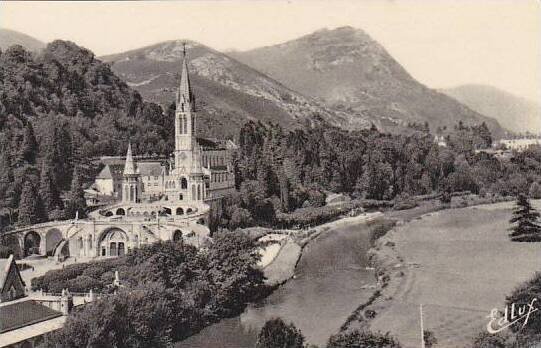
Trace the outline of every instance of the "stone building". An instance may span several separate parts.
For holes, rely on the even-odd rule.
[[[138,161],[130,144],[126,157],[105,157],[101,159],[105,166],[95,179],[94,188],[103,195],[111,195],[124,201],[126,185],[130,186],[129,190],[137,190],[137,199],[141,201],[148,200],[156,200],[165,197],[169,200],[210,200],[220,198],[229,194],[234,190],[234,175],[231,164],[232,153],[236,148],[234,142],[197,137],[197,115],[195,105],[195,97],[192,92],[186,58],[182,62],[180,83],[176,97],[175,128],[175,147],[172,158],[158,158],[138,157],[143,160]],[[132,182],[127,185],[126,181]]]

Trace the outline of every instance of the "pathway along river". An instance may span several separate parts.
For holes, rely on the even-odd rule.
[[[366,270],[367,262],[366,253],[369,247],[369,227],[363,222],[336,227],[323,233],[306,247],[297,266],[295,279],[291,279],[259,304],[249,307],[238,317],[226,319],[203,330],[198,334],[176,344],[177,348],[225,347],[230,348],[253,348],[260,329],[267,320],[279,316],[287,322],[293,322],[303,333],[309,343],[324,347],[330,335],[337,333],[340,327],[359,304],[366,302],[374,290],[362,288],[367,285],[375,285],[375,281],[373,271]]]

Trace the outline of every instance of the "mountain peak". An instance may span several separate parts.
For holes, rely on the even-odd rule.
[[[414,79],[386,50],[383,46],[369,36],[365,31],[349,26],[331,29],[322,29],[294,40],[274,46],[270,46],[243,52],[230,53],[233,57],[273,78],[288,87],[305,95],[320,99],[328,106],[338,108],[373,120],[378,124],[387,123],[392,128],[414,122],[421,123],[428,121],[432,127],[444,126],[451,127],[460,120],[471,124],[485,121],[500,133],[501,129],[494,120],[486,119],[452,99],[424,86]]]

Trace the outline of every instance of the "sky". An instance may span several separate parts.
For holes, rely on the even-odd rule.
[[[16,30],[46,42],[56,39],[66,39],[90,49],[97,55],[117,53],[172,39],[191,39],[219,50],[244,50],[281,43],[305,35],[322,28],[334,28],[347,25],[362,29],[384,46],[395,59],[403,65],[413,77],[432,88],[445,88],[465,84],[488,84],[529,99],[541,101],[541,0],[398,0],[332,1],[185,1],[49,2],[0,2],[0,27]]]

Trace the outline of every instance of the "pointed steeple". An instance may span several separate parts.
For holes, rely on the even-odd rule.
[[[186,54],[186,45],[184,42],[183,47],[183,58],[181,70],[181,76],[179,88],[177,94],[177,107],[180,111],[185,112],[190,111],[194,111],[195,101],[191,88],[188,70]]]
[[[129,143],[127,152],[125,165],[124,170],[124,175],[133,175],[137,174],[136,171],[135,165],[132,154],[131,143]]]

